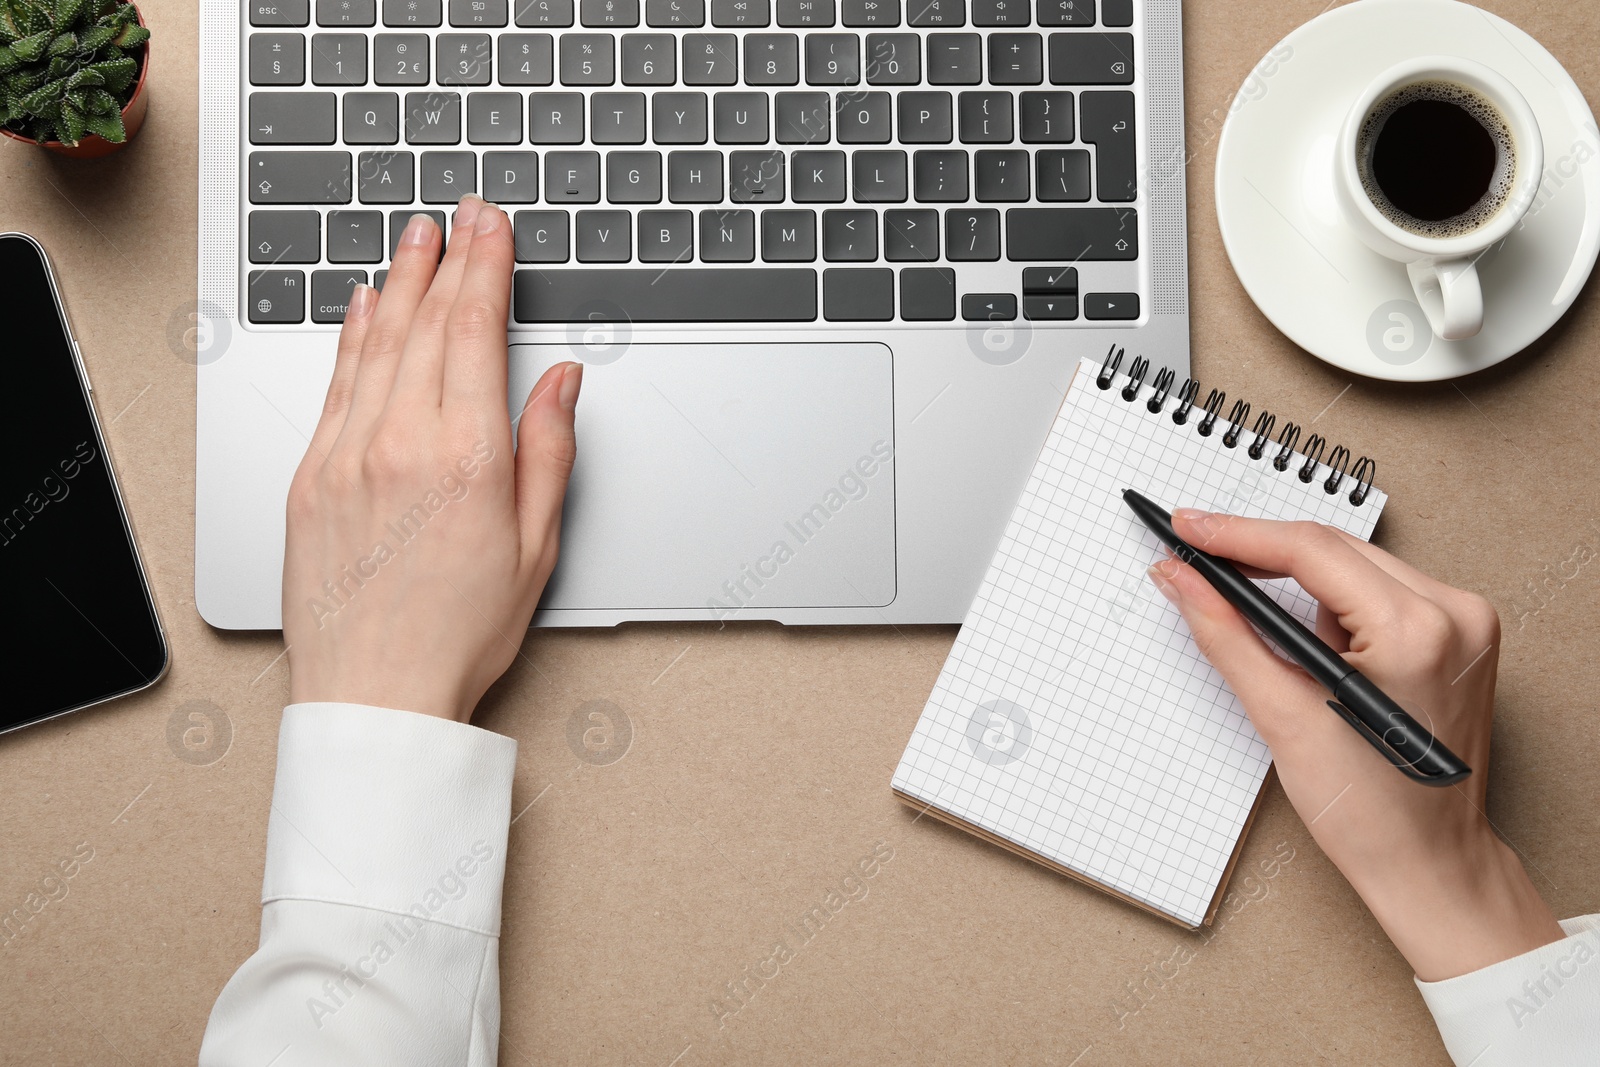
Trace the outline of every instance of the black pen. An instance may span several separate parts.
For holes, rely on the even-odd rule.
[[[1257,629],[1273,641],[1335,697],[1327,703],[1406,776],[1430,786],[1447,786],[1469,776],[1471,769],[1440,743],[1408,713],[1227,561],[1199,550],[1179,538],[1171,524],[1169,512],[1134,490],[1125,489],[1122,497],[1135,514],[1183,562],[1194,568]]]

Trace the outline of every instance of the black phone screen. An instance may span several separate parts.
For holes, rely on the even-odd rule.
[[[67,324],[42,250],[29,237],[0,235],[0,344],[8,369],[8,404],[0,435],[0,588],[3,592],[6,695],[0,702],[0,732],[142,688],[158,679],[166,667],[167,650],[104,447],[77,366]]]

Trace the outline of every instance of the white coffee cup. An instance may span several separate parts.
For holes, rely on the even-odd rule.
[[[1341,128],[1334,155],[1336,195],[1347,223],[1361,240],[1379,254],[1405,264],[1418,301],[1435,334],[1446,340],[1468,339],[1481,331],[1484,301],[1475,263],[1482,253],[1508,236],[1535,200],[1543,171],[1543,145],[1538,123],[1527,101],[1506,79],[1480,63],[1458,57],[1425,55],[1402,62],[1378,75],[1353,103]],[[1393,96],[1409,87],[1434,84],[1463,87],[1478,96],[1503,118],[1510,144],[1497,143],[1497,176],[1508,180],[1491,182],[1491,191],[1480,203],[1499,198],[1498,206],[1468,227],[1443,236],[1420,233],[1397,222],[1377,204],[1366,186],[1369,176],[1362,152],[1370,153],[1371,143],[1363,144],[1363,128],[1374,113],[1381,113]]]

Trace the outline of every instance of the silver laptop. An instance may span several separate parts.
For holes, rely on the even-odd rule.
[[[512,213],[517,253],[510,341],[511,405],[517,409],[543,369],[568,358],[587,364],[560,562],[534,622],[586,627],[630,620],[776,620],[792,624],[950,623],[963,618],[1079,358],[1119,346],[1180,370],[1188,366],[1180,0],[202,0],[196,594],[200,614],[218,628],[278,628],[285,492],[317,419],[344,310],[355,283],[382,283],[390,250],[411,213],[429,210],[444,226],[458,197],[475,191]]]

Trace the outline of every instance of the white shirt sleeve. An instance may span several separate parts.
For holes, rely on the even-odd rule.
[[[294,704],[284,711],[268,832],[259,947],[226,984],[214,1006],[200,1052],[200,1067],[348,1067],[365,1064],[429,1067],[445,1063],[495,1067],[500,1026],[498,953],[502,896],[516,741],[457,722],[402,711],[347,704]]]
[[[1600,1061],[1600,917],[1600,912],[1560,922],[1567,938],[1458,977],[1430,983],[1416,982],[1434,1017],[1447,1050],[1459,1067],[1592,1066]]]

